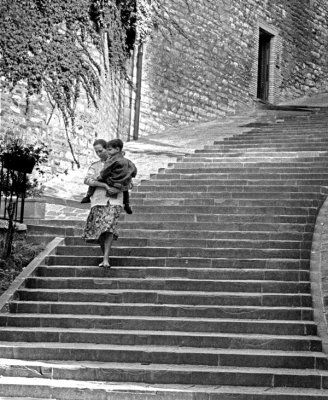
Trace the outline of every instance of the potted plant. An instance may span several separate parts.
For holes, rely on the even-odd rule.
[[[8,196],[11,192],[21,198],[23,193],[23,197],[28,197],[25,202],[25,216],[28,218],[38,218],[44,214],[45,203],[39,200],[35,201],[35,197],[40,197],[42,193],[42,187],[39,180],[45,172],[41,169],[41,165],[47,161],[49,153],[44,142],[39,145],[25,143],[22,138],[10,131],[9,130],[0,142],[0,160],[4,169],[10,173],[2,171],[2,175],[7,174],[6,179],[2,179],[2,185],[0,192],[1,196]],[[33,176],[25,175],[31,173],[34,168]],[[34,199],[29,199],[30,196]]]
[[[25,173],[30,173],[32,172],[36,162],[34,158],[28,155],[12,153],[3,153],[2,158],[3,164],[4,168],[5,168]]]
[[[39,166],[47,160],[49,152],[46,148],[45,144],[41,143],[38,147],[32,144],[25,144],[21,138],[13,137],[7,134],[4,139],[0,144],[0,151],[3,167],[12,170],[30,174],[33,170],[34,166]]]

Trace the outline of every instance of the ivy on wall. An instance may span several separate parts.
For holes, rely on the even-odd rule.
[[[150,35],[153,29],[162,26],[166,29],[170,24],[177,29],[178,25],[174,18],[171,21],[167,0],[115,0],[0,0],[0,74],[2,78],[1,84],[11,91],[19,82],[25,82],[27,86],[26,113],[28,113],[30,97],[45,90],[52,105],[60,110],[64,121],[69,146],[75,163],[79,166],[78,160],[76,159],[70,138],[71,134],[75,135],[75,113],[77,102],[83,88],[89,101],[97,108],[97,101],[101,94],[100,76],[104,72],[120,72],[123,77],[127,79],[126,62],[136,42],[142,42]],[[188,3],[190,0],[176,0]]]
[[[97,100],[101,93],[100,77],[102,70],[102,59],[94,55],[99,54],[103,56],[105,70],[118,71],[125,73],[125,62],[128,57],[136,39],[136,0],[113,1],[109,0],[72,0],[68,1],[58,0],[2,0],[0,7],[1,20],[0,29],[0,72],[3,79],[2,85],[11,90],[20,82],[26,82],[27,90],[26,111],[28,112],[30,96],[38,94],[43,90],[47,93],[51,102],[61,111],[67,132],[75,130],[75,112],[77,100],[83,87],[89,101],[97,107]]]

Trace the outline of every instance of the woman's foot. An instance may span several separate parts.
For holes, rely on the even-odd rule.
[[[99,267],[108,268],[108,270],[111,266],[109,262],[110,261],[105,261],[105,260],[99,264]]]

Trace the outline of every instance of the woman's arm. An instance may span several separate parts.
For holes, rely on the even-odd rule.
[[[96,187],[101,187],[106,189],[107,191],[109,187],[106,183],[98,181],[97,179],[99,172],[96,164],[92,164],[89,168],[89,169],[86,176],[84,180],[84,183],[89,186]]]

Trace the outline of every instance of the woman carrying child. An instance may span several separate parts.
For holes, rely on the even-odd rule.
[[[131,170],[127,167],[132,165],[135,168],[134,164],[129,160],[125,159],[122,154],[123,142],[118,139],[110,141],[107,145],[105,140],[99,139],[94,142],[93,146],[96,153],[100,160],[91,164],[85,179],[84,183],[88,185],[94,189],[92,195],[90,196],[91,208],[82,237],[88,242],[95,243],[99,243],[103,253],[103,260],[98,266],[103,267],[110,268],[109,257],[113,240],[118,238],[117,228],[118,220],[123,209],[123,191],[114,190],[112,185],[107,184],[108,180],[101,179],[104,168],[107,168],[106,172],[115,180],[119,171],[120,177],[124,177],[124,174],[131,175]],[[113,164],[112,158],[118,161]]]

